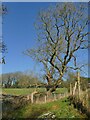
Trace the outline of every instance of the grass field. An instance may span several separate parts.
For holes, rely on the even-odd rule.
[[[2,91],[3,94],[7,94],[18,95],[27,95],[33,92],[34,90],[35,92],[35,88],[3,88]],[[54,92],[59,93],[63,93],[67,92],[67,88],[56,88],[58,89]],[[47,90],[44,88],[37,88],[37,91],[40,92],[45,92]]]
[[[74,106],[69,105],[69,103],[66,98],[64,99],[48,103],[42,104],[29,104],[25,106],[22,108],[18,109],[18,110],[8,114],[9,117],[9,115],[11,116],[15,116],[13,117],[17,119],[20,118],[34,118],[32,119],[37,118],[43,118],[43,114],[46,114],[51,112],[51,113],[55,115],[56,118],[84,118],[87,116],[83,114],[80,114],[77,110],[72,107]]]
[[[84,114],[81,114],[78,110],[73,107],[73,105],[69,105],[69,100],[68,102],[67,98],[65,98],[63,99],[51,102],[49,102],[41,104],[33,104],[29,103],[24,105],[24,106],[16,108],[18,109],[13,110],[13,105],[11,104],[10,103],[11,107],[6,104],[5,106],[7,106],[7,107],[6,111],[3,111],[3,117],[6,118],[6,117],[14,119],[21,119],[25,118],[23,119],[30,118],[36,119],[39,118],[45,118],[44,114],[45,115],[48,114],[48,117],[52,117],[47,113],[50,113],[55,116],[56,119],[61,118],[82,118],[80,119],[88,117]],[[2,92],[6,94],[19,95],[25,95],[29,94],[35,90],[34,88],[26,88],[22,89],[14,88],[6,88],[8,89],[3,88],[2,91]],[[58,88],[56,91],[56,93],[63,93],[67,92],[67,89],[65,88]],[[43,92],[47,89],[42,88],[38,88],[37,91]]]

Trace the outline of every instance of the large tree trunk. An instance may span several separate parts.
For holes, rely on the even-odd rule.
[[[56,82],[52,87],[52,84],[49,88],[48,92],[52,93],[52,92],[56,91],[56,90],[59,86],[61,82],[61,80],[57,81]]]
[[[56,91],[56,90],[59,86],[60,85],[62,80],[63,74],[62,74],[58,80],[52,85],[50,84],[48,87],[47,85],[48,89],[46,88],[48,92],[52,93],[52,92]]]

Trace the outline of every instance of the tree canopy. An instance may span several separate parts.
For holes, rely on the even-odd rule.
[[[86,4],[82,4],[78,3],[79,4],[71,3],[59,3],[54,6],[51,6],[46,9],[40,11],[38,15],[38,17],[36,21],[36,25],[38,39],[38,43],[36,48],[28,49],[25,52],[25,54],[31,57],[35,60],[43,64],[45,76],[45,78],[47,81],[47,90],[51,91],[51,92],[55,90],[61,82],[62,80],[62,78],[68,69],[72,69],[74,70],[81,69],[84,65],[84,64],[80,66],[77,65],[77,58],[75,55],[76,52],[82,49],[87,49],[88,47],[88,41],[87,36],[89,33],[87,27],[89,23],[88,16],[86,13],[87,9],[86,11],[87,7]],[[71,61],[73,65],[68,64],[70,63]]]

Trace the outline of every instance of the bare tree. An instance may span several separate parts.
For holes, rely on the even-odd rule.
[[[0,35],[0,52],[1,54],[5,53],[7,49],[5,44],[3,40],[2,39],[2,35]],[[7,9],[6,6],[5,6],[1,4],[0,5],[0,17],[2,18],[3,15],[7,13]],[[3,55],[0,61],[1,65],[3,62],[5,65],[5,59]],[[2,20],[1,23],[0,24],[2,24]],[[2,29],[2,28],[1,27],[1,29]]]
[[[7,13],[7,9],[5,5],[2,5],[2,3],[0,3],[0,15],[6,14]]]
[[[36,48],[26,50],[25,53],[27,55],[32,57],[33,59],[38,61],[42,63],[44,67],[45,73],[45,77],[47,80],[48,86],[52,86],[47,89],[51,92],[55,91],[59,84],[60,84],[65,73],[68,69],[72,69],[75,70],[80,69],[85,65],[77,66],[77,59],[75,55],[75,53],[81,49],[87,49],[88,47],[88,41],[86,36],[89,34],[87,28],[89,22],[88,21],[88,17],[86,11],[87,5],[78,3],[79,4],[67,3],[59,3],[54,6],[52,6],[45,10],[40,11],[36,26],[36,27],[38,30],[38,43]],[[74,65],[70,66],[70,62],[74,63],[72,64]]]

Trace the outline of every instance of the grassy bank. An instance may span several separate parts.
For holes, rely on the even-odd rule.
[[[66,98],[61,100],[56,101],[43,104],[29,104],[25,106],[24,107],[14,111],[11,113],[10,112],[10,117],[14,116],[15,119],[22,118],[42,118],[41,116],[44,114],[48,113],[52,112],[51,113],[55,115],[56,118],[83,118],[87,117],[83,114],[80,114],[77,110],[72,107],[74,106],[69,105],[69,103]]]

